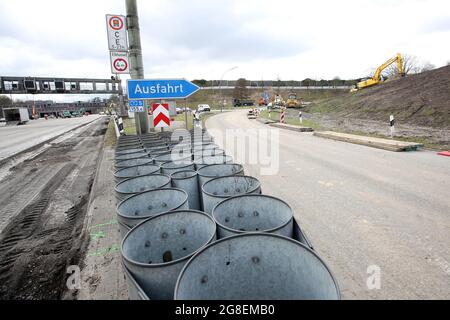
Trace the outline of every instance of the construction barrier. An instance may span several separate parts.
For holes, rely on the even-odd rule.
[[[122,201],[130,196],[135,195],[135,194],[152,190],[166,188],[171,186],[171,180],[170,176],[163,174],[153,174],[151,175],[140,176],[136,177],[127,179],[122,181],[116,185],[115,190],[116,198],[118,202]]]
[[[118,221],[122,222],[125,226],[132,227],[145,220],[155,215],[170,211],[185,209],[189,209],[188,196],[186,192],[180,189],[170,188],[165,189],[158,189],[145,192],[134,195],[122,201],[117,207],[117,213]]]
[[[248,176],[228,176],[224,177],[215,178],[205,183],[202,187],[202,195],[203,211],[211,215],[213,209],[216,204],[226,199],[237,195],[250,194],[252,193],[257,194],[261,194],[261,187],[260,183],[256,178]]]
[[[188,195],[189,208],[193,210],[201,210],[201,199],[197,172],[193,170],[185,170],[173,173],[172,173],[171,177],[172,181],[172,187],[177,188],[184,190]]]
[[[179,210],[170,212],[155,216],[139,224],[128,233],[123,240],[121,251],[125,265],[147,296],[155,300],[163,300],[172,299],[177,279],[182,269],[192,255],[204,246],[216,239],[216,226],[211,217],[200,211]],[[129,286],[134,285],[129,282]]]
[[[137,159],[123,160],[115,163],[116,170],[117,169],[130,167],[144,165],[154,164],[154,159],[147,157],[145,158],[139,158]]]
[[[114,176],[116,184],[117,184],[122,181],[127,179],[136,177],[141,176],[154,174],[161,173],[161,167],[153,164],[149,164],[147,165],[134,166],[125,168],[115,171]]]
[[[202,249],[186,264],[177,281],[174,298],[178,300],[320,300],[324,299],[329,300],[341,299],[337,283],[327,266],[316,253],[297,241],[282,236],[265,233],[248,233],[218,240]]]
[[[293,209],[285,202],[277,198],[265,195],[249,194],[228,198],[217,204],[212,211],[212,215],[218,226],[217,233],[219,239],[248,232],[264,232],[271,233],[293,238]]]
[[[198,169],[199,180],[199,184],[200,188],[204,185],[203,184],[215,178],[233,175],[244,175],[244,169],[242,165],[233,163],[226,163],[224,164],[216,164],[208,165]]]

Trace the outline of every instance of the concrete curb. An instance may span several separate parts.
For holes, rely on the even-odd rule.
[[[277,123],[273,123],[268,125],[279,128],[290,130],[292,131],[303,132],[311,132],[315,131],[313,129],[309,127],[297,126],[286,124]]]
[[[314,135],[318,137],[326,138],[334,140],[339,141],[362,145],[375,148],[391,151],[397,152],[404,151],[416,151],[418,148],[424,146],[421,144],[412,142],[408,142],[378,138],[348,134],[341,133],[329,131],[322,132],[315,132]]]

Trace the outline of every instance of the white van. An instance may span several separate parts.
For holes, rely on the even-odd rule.
[[[209,105],[207,104],[199,104],[197,110],[199,112],[210,112],[211,110]]]

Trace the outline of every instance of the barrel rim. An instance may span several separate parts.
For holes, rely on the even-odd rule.
[[[244,167],[242,164],[234,163],[221,163],[219,164],[212,164],[204,166],[203,167],[198,169],[197,171],[199,176],[209,178],[216,178],[219,176],[208,175],[202,174],[199,172],[206,168],[208,168],[214,166],[231,165],[235,165],[240,166],[241,169],[242,170],[234,174],[228,175],[225,176],[231,176],[238,174],[240,172],[244,172]],[[220,176],[223,177],[225,177],[224,176]]]
[[[125,179],[116,184],[114,188],[114,191],[120,194],[126,195],[129,194],[135,194],[145,192],[145,191],[139,192],[123,192],[118,190],[117,187],[122,184],[129,181],[134,179],[141,178],[149,176],[164,176],[168,178],[169,179],[167,183],[170,184],[171,180],[171,178],[169,175],[161,173],[157,173],[159,174],[147,174],[133,177]],[[164,187],[159,187],[155,189],[150,189],[153,190],[154,190],[163,188]],[[146,191],[150,191],[151,190],[146,190]]]
[[[120,169],[125,168],[132,167],[140,165],[153,164],[155,163],[154,158],[148,157],[149,161],[148,162],[144,162],[142,163],[129,166],[122,166],[120,165],[124,163],[122,162],[133,160],[137,160],[135,159],[123,160],[116,163],[115,162],[115,167],[116,169]],[[138,158],[136,159],[140,159],[142,158]],[[144,159],[143,157],[142,159]]]
[[[291,218],[281,225],[271,229],[261,230],[257,232],[270,233],[281,229],[285,227],[290,223],[293,222],[294,216],[294,212],[291,206],[285,201],[279,198],[273,196],[260,194],[244,194],[242,195],[237,195],[223,200],[215,205],[212,210],[211,214],[213,218],[217,225],[228,231],[238,234],[242,234],[247,233],[254,232],[256,231],[243,231],[230,228],[220,223],[216,218],[214,214],[216,208],[228,201],[235,200],[236,198],[249,197],[259,197],[270,198],[285,204],[291,211],[292,215]]]
[[[126,177],[118,176],[117,174],[121,171],[131,168],[138,167],[151,166],[159,168],[158,170],[161,170],[161,167],[159,165],[152,163],[153,164],[136,165],[137,166],[124,167],[119,169],[114,172],[114,177],[119,178],[132,178],[130,177]],[[135,177],[142,176],[140,175],[139,175]],[[146,175],[150,175],[148,174],[143,174]],[[153,173],[152,173],[150,174],[155,174]],[[134,177],[133,175],[132,177]]]
[[[222,164],[228,163],[229,162],[219,163],[215,163],[205,164],[203,161],[203,159],[208,158],[218,158],[222,157],[224,159],[229,159],[233,161],[233,157],[224,153],[223,155],[213,156],[208,156],[199,158],[195,160],[194,158],[194,163],[196,164],[200,164],[200,165],[204,164],[205,165]]]
[[[188,200],[188,196],[187,192],[182,189],[178,188],[163,188],[165,189],[158,188],[160,189],[155,189],[142,192],[134,194],[124,199],[117,204],[116,209],[116,213],[120,218],[132,220],[140,220],[149,218],[151,217],[133,216],[126,216],[119,211],[119,208],[124,202],[141,195],[147,193],[165,191],[171,190],[175,190],[183,193],[185,197],[181,204],[172,210],[170,210],[163,212],[164,213],[170,211],[175,211],[180,209],[180,207],[184,205]]]
[[[114,161],[116,164],[122,162],[122,161],[138,159],[143,158],[151,158],[149,154],[150,153],[144,152],[140,152],[141,155],[132,157],[133,158],[121,159],[117,159],[117,157],[115,157]],[[134,155],[134,153],[129,153],[131,154],[124,154],[124,156],[127,155]]]
[[[191,160],[188,160],[191,162],[188,164],[183,163],[183,165],[179,167],[166,167],[164,166],[170,163],[176,163],[176,161],[171,161],[165,162],[161,164],[161,169],[178,169],[178,168],[182,169],[186,167],[193,166],[194,164],[195,163]],[[184,159],[188,159],[190,158],[186,158],[182,159],[179,160],[184,163]]]
[[[252,232],[226,237],[210,243],[197,251],[182,268],[177,279],[174,291],[174,300],[177,300],[177,295],[179,288],[179,284],[181,279],[185,273],[186,270],[195,258],[200,255],[211,247],[219,244],[222,242],[230,240],[241,237],[252,237],[256,236],[273,237],[283,239],[299,245],[305,249],[318,259],[329,273],[334,284],[335,284],[337,296],[337,300],[341,300],[341,295],[339,286],[337,281],[334,275],[331,270],[323,259],[314,251],[309,248],[305,245],[298,241],[288,237],[280,235],[270,233],[260,232]]]
[[[146,268],[152,268],[165,267],[170,266],[189,259],[200,250],[210,243],[216,238],[217,230],[217,226],[213,218],[206,213],[198,210],[184,209],[179,210],[173,210],[158,214],[147,219],[134,226],[124,237],[121,242],[121,246],[120,246],[122,254],[123,259],[132,264],[138,266]],[[151,220],[158,218],[161,216],[166,215],[177,213],[183,213],[181,212],[196,213],[208,218],[212,222],[214,226],[214,231],[208,241],[203,245],[195,251],[188,255],[179,259],[164,263],[147,264],[135,261],[126,257],[123,253],[123,247],[126,240],[130,235],[132,231]]]
[[[194,170],[190,169],[188,170],[182,170],[171,173],[170,176],[172,180],[183,180],[192,178],[197,175],[198,175],[198,172]],[[186,172],[192,173],[192,176],[186,177],[180,178],[182,177],[174,177],[172,176],[179,173],[183,173]]]
[[[207,184],[220,179],[233,177],[238,178],[250,178],[257,181],[258,183],[258,185],[250,191],[249,191],[245,194],[254,192],[256,189],[261,188],[261,182],[256,178],[252,176],[240,175],[227,175],[229,176],[217,177],[206,182],[202,185],[201,190],[204,193],[209,196],[219,198],[228,198],[231,196],[221,195],[215,195],[204,190],[205,185],[207,185]]]

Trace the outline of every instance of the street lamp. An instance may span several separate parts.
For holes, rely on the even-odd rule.
[[[238,66],[235,66],[231,68],[226,70],[222,75],[220,80],[219,85],[220,96],[223,98],[222,83],[222,81],[226,73],[230,71],[234,70],[238,68]],[[221,106],[221,112],[223,112],[224,101],[222,101]]]

